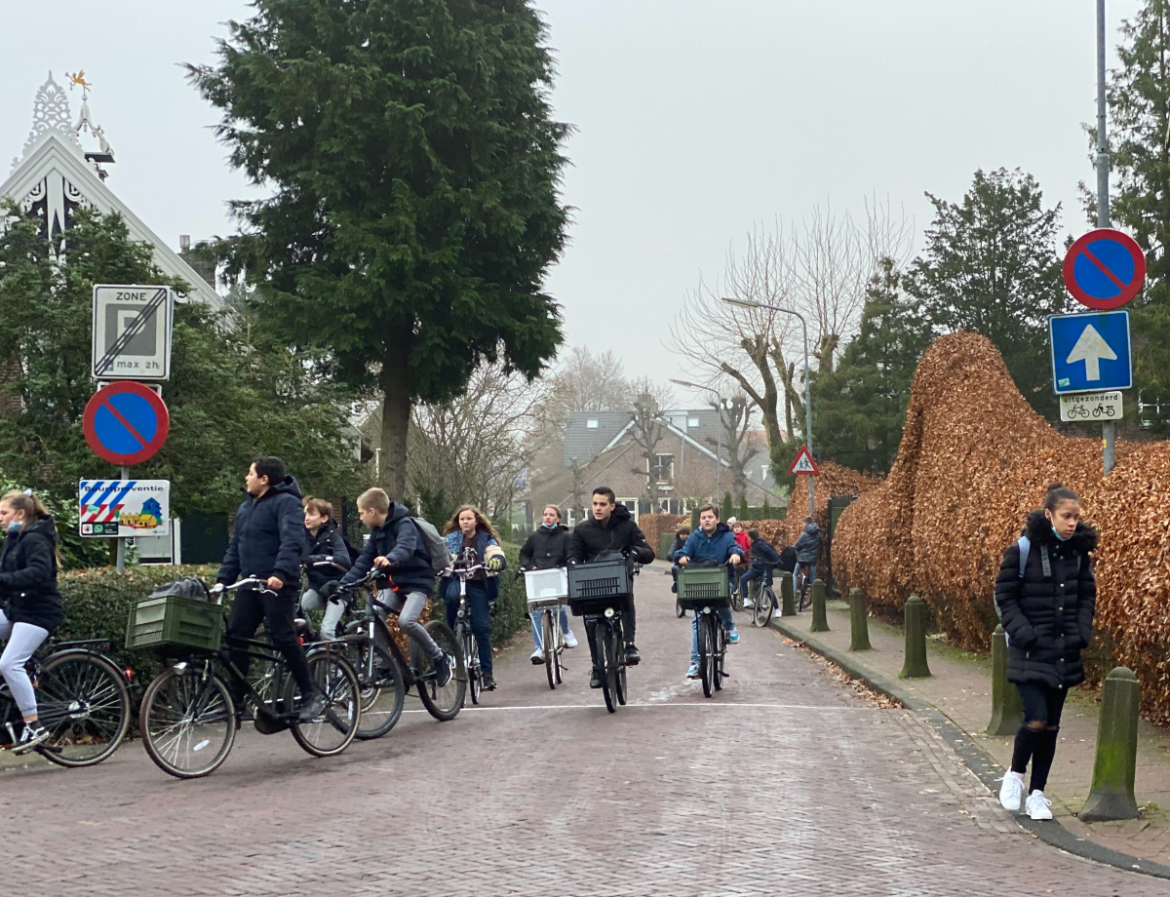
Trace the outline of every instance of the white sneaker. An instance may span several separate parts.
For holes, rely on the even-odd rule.
[[[539,649],[533,651],[531,658],[531,662],[535,665],[543,665],[545,662],[543,651]]]
[[[745,600],[743,606],[745,610],[747,609],[751,609],[754,607],[754,603],[750,598]]]
[[[1010,770],[1005,773],[999,793],[999,799],[1002,807],[1010,811],[1019,813],[1022,809],[1025,788],[1023,777]]]
[[[1027,799],[1026,804],[1026,811],[1029,817],[1033,820],[1053,820],[1053,815],[1050,808],[1053,803],[1045,797],[1042,791],[1034,790]]]
[[[570,631],[563,633],[564,645],[567,648],[574,648],[578,646],[578,642],[574,634]]]

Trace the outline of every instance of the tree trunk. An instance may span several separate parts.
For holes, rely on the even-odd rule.
[[[406,325],[395,330],[404,336],[394,336],[389,342],[380,377],[380,385],[383,392],[381,438],[381,468],[378,472],[379,481],[388,492],[392,501],[405,501],[407,486],[407,449],[410,418],[412,409],[411,392],[405,361],[409,355],[410,343],[410,328]]]

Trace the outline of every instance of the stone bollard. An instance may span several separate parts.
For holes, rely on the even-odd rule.
[[[826,602],[826,591],[824,581],[818,579],[813,582],[811,589],[812,595],[812,620],[810,632],[826,632],[830,631],[827,621]]]
[[[904,614],[905,642],[905,662],[899,678],[922,678],[932,676],[928,665],[926,645],[926,604],[919,596],[913,595],[906,600]]]
[[[792,572],[786,571],[781,573],[780,585],[781,587],[781,616],[796,616],[797,614],[795,603],[794,586],[794,577]]]
[[[849,598],[851,622],[851,635],[849,651],[859,651],[872,650],[868,632],[868,618],[864,592],[859,588],[852,588],[849,593]]]
[[[1090,794],[1078,818],[1084,822],[1100,822],[1138,818],[1139,814],[1134,792],[1140,696],[1140,685],[1132,671],[1119,666],[1108,673],[1103,687],[1095,761]]]
[[[1002,626],[998,624],[991,638],[992,670],[991,691],[992,713],[991,720],[986,730],[988,735],[999,736],[1015,735],[1023,722],[1023,711],[1018,689],[1007,678],[1008,655],[1007,638]]]

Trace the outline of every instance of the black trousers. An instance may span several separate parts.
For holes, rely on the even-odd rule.
[[[630,596],[626,609],[622,613],[622,634],[627,647],[635,644],[636,620],[634,598]],[[596,628],[596,620],[587,618],[585,622],[587,637],[593,664],[596,668],[598,661],[594,637],[594,632]]]
[[[1022,776],[1031,760],[1032,772],[1029,791],[1044,790],[1054,758],[1060,720],[1067,693],[1066,689],[1055,689],[1041,683],[1031,682],[1017,685],[1023,707],[1025,724],[1017,733],[1011,769]],[[1027,723],[1043,722],[1046,727],[1039,729],[1029,728]]]
[[[262,621],[265,625],[268,639],[284,658],[293,677],[303,695],[307,695],[313,688],[305,655],[294,629],[294,616],[299,596],[295,586],[287,585],[274,595],[256,590],[240,590],[236,594],[227,628],[229,643],[234,639],[252,639]],[[231,661],[246,677],[250,663],[246,649],[230,649]]]

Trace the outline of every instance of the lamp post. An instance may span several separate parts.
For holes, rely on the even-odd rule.
[[[811,457],[813,450],[811,404],[811,390],[809,368],[809,357],[807,323],[803,315],[793,310],[769,305],[750,300],[723,297],[721,301],[728,304],[751,309],[765,309],[794,316],[799,320],[802,326],[804,349],[804,369],[806,425],[805,437],[807,449]],[[810,476],[808,480],[809,502],[809,517],[815,516],[815,478]]]
[[[717,432],[716,496],[714,502],[718,507],[721,499],[721,482],[722,460],[721,455],[723,422],[722,417],[722,397],[716,389],[691,382],[671,378],[670,382],[688,388],[698,389],[710,392],[716,396],[717,402],[718,423]]]

